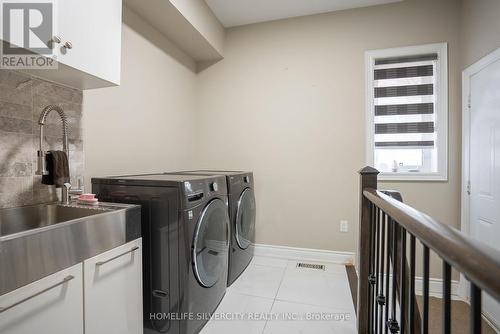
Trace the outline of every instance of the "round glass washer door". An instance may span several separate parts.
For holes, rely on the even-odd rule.
[[[193,267],[195,275],[200,284],[205,287],[213,287],[222,276],[227,266],[229,240],[229,221],[227,204],[220,199],[214,199],[204,208],[197,223],[194,236],[193,249]]]
[[[241,194],[237,204],[235,237],[238,245],[241,249],[246,249],[254,242],[255,236],[256,203],[254,193],[251,188],[246,188]]]

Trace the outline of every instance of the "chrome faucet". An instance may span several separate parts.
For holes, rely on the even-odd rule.
[[[46,119],[49,113],[54,110],[58,113],[61,119],[62,123],[63,149],[67,156],[69,161],[68,139],[67,132],[67,118],[62,108],[56,105],[47,105],[42,111],[40,115],[38,123],[40,126],[40,134],[39,149],[37,155],[38,167],[36,173],[38,175],[47,175],[48,173],[46,166],[46,153],[43,148],[44,132],[44,126],[46,122]]]
[[[47,175],[48,173],[46,166],[46,158],[47,152],[43,150],[44,130],[44,126],[46,122],[46,119],[49,113],[54,110],[58,113],[61,119],[62,123],[63,150],[68,158],[68,166],[69,164],[69,151],[67,129],[67,117],[62,108],[56,105],[47,105],[42,111],[40,115],[38,123],[40,126],[40,136],[39,149],[37,153],[37,161],[38,165],[36,173],[38,175]],[[70,195],[69,197],[71,185],[70,183],[65,183],[62,188],[62,192],[61,201],[62,204],[69,204]]]
[[[71,195],[70,197],[71,189],[71,184],[69,183],[64,183],[63,187],[60,189],[62,189],[61,198],[61,204],[66,205],[70,203]]]

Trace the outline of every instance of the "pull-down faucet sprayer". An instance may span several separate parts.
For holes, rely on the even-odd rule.
[[[38,123],[40,126],[40,136],[39,149],[37,155],[37,165],[38,165],[36,173],[38,175],[47,175],[48,173],[46,166],[46,153],[43,148],[44,134],[44,126],[46,122],[47,117],[50,112],[54,110],[58,113],[61,119],[62,123],[63,151],[65,152],[68,159],[68,166],[69,164],[69,151],[67,129],[67,117],[62,108],[56,105],[47,105],[42,111],[40,115]],[[69,190],[72,186],[66,182],[62,188],[62,204],[69,204]]]
[[[66,154],[69,160],[68,140],[67,131],[67,117],[62,108],[56,105],[47,105],[42,111],[40,115],[38,123],[40,126],[40,133],[39,150],[37,155],[38,159],[38,168],[36,172],[37,175],[47,175],[48,173],[46,166],[46,153],[43,148],[44,134],[44,126],[46,122],[47,117],[50,112],[54,110],[58,113],[61,119],[62,123],[63,150]]]

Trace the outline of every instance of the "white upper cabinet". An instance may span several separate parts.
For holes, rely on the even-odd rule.
[[[57,35],[62,41],[55,47],[59,62],[115,84],[119,84],[120,76],[122,4],[122,0],[60,0],[57,4],[58,17],[57,28]],[[66,43],[70,43],[71,49],[66,48]]]
[[[80,89],[89,89],[120,85],[121,55],[122,5],[122,0],[53,0],[54,6],[53,32],[52,41],[53,55],[57,61],[57,69],[50,68],[36,69],[21,69],[30,74],[72,87]],[[22,31],[24,24],[23,15],[10,15],[10,26]],[[2,35],[2,39],[8,41],[16,39],[16,34]],[[29,13],[30,20],[36,19],[37,15]],[[23,33],[17,33],[17,41],[23,40],[18,36]],[[43,39],[44,44],[49,42]]]

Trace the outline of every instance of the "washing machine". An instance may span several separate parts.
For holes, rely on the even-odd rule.
[[[143,237],[143,267],[144,333],[191,334],[198,333],[213,313],[225,294],[226,288],[228,264],[228,253],[230,237],[226,178],[221,176],[148,174],[98,178],[92,178],[92,189],[100,201],[137,204],[141,205]]]
[[[254,178],[252,172],[242,171],[206,170],[193,170],[191,171],[176,172],[191,175],[205,175],[209,176],[220,175],[224,175],[227,181],[229,202],[229,214],[231,225],[231,232],[229,258],[228,287],[245,271],[252,259],[254,254],[255,236],[256,205],[254,191]]]

